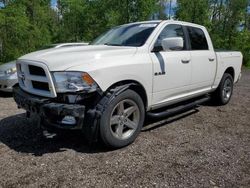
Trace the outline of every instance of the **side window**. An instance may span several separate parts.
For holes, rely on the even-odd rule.
[[[158,37],[156,41],[155,46],[159,47],[160,45],[161,47],[162,40],[166,38],[178,37],[182,37],[184,41],[184,45],[185,44],[185,40],[184,33],[183,29],[181,25],[171,24],[169,25],[167,25],[162,31]]]
[[[193,27],[187,27],[188,32],[190,39],[191,46],[192,50],[208,50],[208,45],[206,37],[202,29],[197,28]]]

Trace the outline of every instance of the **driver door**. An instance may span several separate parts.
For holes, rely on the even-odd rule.
[[[181,25],[173,24],[169,24],[162,30],[157,39],[154,46],[155,49],[158,49],[156,53],[154,49],[150,54],[153,62],[153,68],[154,72],[153,81],[153,104],[159,105],[163,105],[169,102],[183,97],[188,93],[191,81],[191,72],[192,68],[190,51],[187,50],[187,42],[184,31],[183,27]],[[171,38],[174,37],[182,37],[184,41],[184,45],[183,49],[176,51],[164,51],[161,48],[162,40],[167,38]]]

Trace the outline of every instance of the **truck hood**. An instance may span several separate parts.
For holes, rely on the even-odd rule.
[[[134,47],[121,47],[101,45],[91,45],[87,46],[80,46],[57,48],[48,49],[35,52],[25,55],[18,59],[22,61],[32,61],[39,62],[43,63],[47,65],[50,71],[63,71],[73,67],[78,66],[85,63],[92,63],[96,62],[96,63],[100,62],[101,63],[103,59],[113,57],[122,56],[120,57],[129,56],[133,56],[138,48]]]

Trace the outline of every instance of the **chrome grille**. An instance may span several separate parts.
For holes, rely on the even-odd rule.
[[[56,93],[53,81],[50,73],[46,65],[40,62],[26,61],[22,60],[18,60],[17,62],[17,66],[18,78],[19,84],[22,89],[29,93],[41,96],[53,98],[57,96]]]

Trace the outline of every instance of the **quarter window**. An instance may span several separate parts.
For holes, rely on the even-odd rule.
[[[188,33],[190,38],[191,48],[193,50],[208,50],[208,45],[206,37],[202,29],[197,28],[193,27],[187,27]]]

